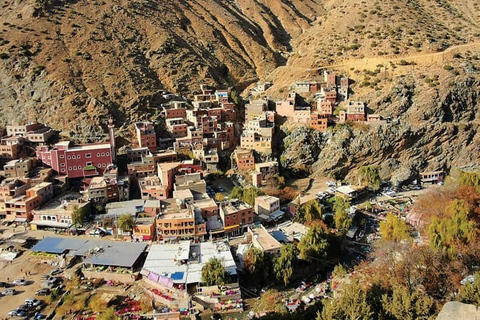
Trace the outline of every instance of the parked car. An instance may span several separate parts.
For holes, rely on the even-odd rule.
[[[221,186],[219,186],[218,189],[219,192],[223,192],[226,190]]]
[[[34,307],[36,307],[40,305],[41,305],[42,301],[34,298],[29,298],[31,299],[26,299],[25,302],[26,305],[30,305]]]
[[[42,289],[41,289],[36,292],[35,295],[40,296],[45,296],[50,294],[50,290],[46,288]]]
[[[26,305],[20,305],[17,309],[17,310],[21,310],[26,312],[30,311],[33,307],[33,306],[28,305],[24,304]]]
[[[46,318],[46,316],[38,312],[34,315],[33,319],[36,320],[38,320]]]
[[[17,279],[13,281],[13,285],[16,286],[23,286],[27,284],[25,283],[27,283],[25,279]]]
[[[0,282],[0,288],[9,288],[10,286],[11,285],[5,282]]]
[[[8,290],[4,290],[4,291],[0,293],[4,296],[10,295],[14,295],[15,294],[15,290],[13,289],[6,289]]]
[[[63,273],[63,269],[59,269],[61,268],[53,270],[52,270],[50,274],[52,276],[53,276]]]
[[[14,316],[22,317],[26,315],[26,312],[22,310],[16,309],[15,310],[11,310],[8,314],[8,315],[13,317]]]

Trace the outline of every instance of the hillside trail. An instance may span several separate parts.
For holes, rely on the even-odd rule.
[[[379,65],[386,65],[387,63],[405,61],[409,63],[415,63],[420,64],[444,62],[452,58],[456,54],[461,54],[473,49],[477,49],[480,50],[480,42],[473,42],[465,44],[452,46],[441,52],[416,54],[417,55],[394,55],[388,56],[370,57],[358,59],[349,59],[337,64],[329,65],[316,68],[307,68],[304,70],[311,71],[325,69],[332,69],[353,67],[358,70],[361,69],[369,69],[377,67]]]

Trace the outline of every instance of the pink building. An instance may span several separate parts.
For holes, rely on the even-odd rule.
[[[76,178],[99,175],[103,173],[108,164],[113,163],[112,145],[109,143],[103,143],[76,145],[69,141],[58,142],[52,150],[47,146],[37,147],[36,154],[37,159],[42,161],[44,165],[52,168],[56,174],[65,175],[70,178]]]

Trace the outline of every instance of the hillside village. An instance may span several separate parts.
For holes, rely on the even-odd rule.
[[[2,260],[14,262],[19,259],[60,267],[58,277],[44,279],[38,289],[56,293],[65,292],[64,280],[69,292],[86,293],[81,288],[117,287],[121,289],[140,288],[128,306],[105,298],[103,303],[120,315],[164,319],[175,319],[202,314],[226,314],[236,319],[244,316],[259,317],[275,311],[278,306],[255,306],[252,301],[260,297],[260,290],[269,290],[275,282],[265,283],[262,277],[252,273],[248,256],[252,253],[271,256],[277,264],[291,250],[301,250],[290,258],[300,262],[294,268],[302,271],[285,277],[283,273],[293,267],[289,263],[274,276],[286,287],[280,305],[281,312],[316,311],[316,301],[337,293],[343,281],[332,277],[333,267],[340,263],[351,269],[366,258],[379,237],[379,224],[393,213],[407,222],[412,230],[424,225],[423,212],[412,209],[416,197],[428,186],[441,189],[447,176],[444,171],[420,172],[416,180],[396,191],[390,189],[388,181],[374,181],[367,174],[352,184],[339,181],[329,181],[314,192],[311,185],[300,188],[285,184],[284,169],[275,157],[276,139],[280,126],[308,128],[323,133],[336,125],[383,125],[391,121],[369,112],[365,103],[353,99],[348,78],[324,69],[315,80],[294,82],[283,100],[270,102],[264,95],[271,83],[259,82],[245,104],[232,100],[232,92],[203,85],[190,102],[172,95],[170,101],[158,107],[159,122],[143,121],[130,124],[135,135],[129,145],[119,148],[116,141],[116,122],[110,118],[106,141],[78,144],[73,141],[60,141],[57,133],[46,123],[13,124],[6,126],[0,145],[0,156],[4,164],[0,184],[0,216],[3,228]],[[87,320],[100,312],[93,307],[68,309],[64,299],[54,308],[48,303],[37,306],[11,306],[12,311],[2,310],[1,316],[38,315],[43,306],[55,319],[63,315]],[[321,248],[309,247],[304,251],[302,239],[311,237],[319,231],[332,243]],[[214,271],[206,272],[218,262],[225,273],[212,278]],[[15,239],[21,243],[33,242],[21,257]],[[280,195],[269,195],[271,188],[286,191]],[[67,285],[74,278],[80,283],[76,286]],[[426,241],[418,233],[414,241]],[[11,297],[4,296],[2,303]]]

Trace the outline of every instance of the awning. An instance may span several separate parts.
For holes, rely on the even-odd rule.
[[[25,222],[28,220],[25,218],[15,218],[15,220],[13,221],[18,222]]]
[[[236,229],[240,226],[237,224],[235,225],[229,226],[224,228],[225,231],[229,231],[231,230]]]
[[[32,223],[31,224],[39,226],[42,226],[56,228],[68,228],[73,225],[72,224],[59,222],[55,221],[47,221],[42,220],[38,221],[34,220],[30,222]]]
[[[152,239],[151,235],[143,235],[143,240],[146,241],[151,240]]]

